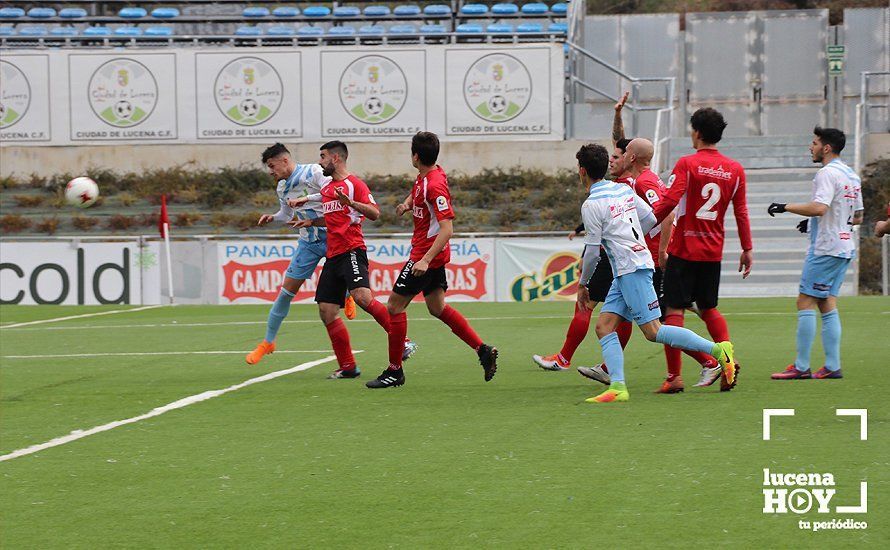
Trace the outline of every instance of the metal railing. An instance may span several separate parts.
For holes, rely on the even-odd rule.
[[[872,109],[883,109],[890,110],[890,106],[887,102],[886,95],[888,93],[884,89],[885,103],[873,103],[869,101],[874,97],[870,91],[870,80],[879,77],[890,78],[890,71],[863,71],[861,75],[860,90],[860,102],[856,105],[855,118],[855,129],[854,171],[859,174],[863,166],[864,148],[866,144],[867,136],[871,131],[869,114]]]

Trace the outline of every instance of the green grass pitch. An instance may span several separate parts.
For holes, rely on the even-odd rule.
[[[742,370],[736,391],[691,388],[699,369],[684,358],[685,394],[653,395],[664,374],[663,350],[635,333],[627,350],[628,404],[586,405],[602,387],[573,372],[544,372],[532,364],[531,355],[559,350],[573,304],[457,304],[485,341],[500,348],[499,374],[486,384],[474,353],[416,303],[409,311],[409,334],[421,348],[406,365],[407,384],[399,389],[370,391],[363,385],[386,365],[385,335],[366,313],[347,323],[363,374],[359,380],[325,380],[335,363],[328,363],[0,464],[0,546],[7,548],[209,547],[504,548],[681,547],[888,547],[890,532],[890,434],[888,406],[890,299],[879,297],[841,298],[844,380],[775,382],[768,376],[793,360],[796,319],[793,299],[722,300]],[[121,307],[3,307],[0,311],[0,455],[114,421],[135,417],[173,401],[329,356],[329,342],[312,305],[295,305],[278,338],[280,352],[249,368],[240,353],[29,358],[11,356],[251,350],[262,336],[268,306],[168,307],[9,328],[9,324],[114,309]],[[785,473],[832,472],[838,485],[831,505],[858,505],[860,480],[869,482],[868,514],[763,514],[763,468]],[[867,530],[801,530],[798,520],[825,521],[837,518],[868,522]],[[762,409],[795,408],[796,417],[774,419],[772,441],[762,441]],[[858,418],[835,416],[835,408],[868,408],[868,441],[860,441]],[[599,348],[592,330],[573,363],[587,366],[599,361]],[[705,335],[703,324],[687,317],[687,325]],[[822,365],[818,335],[812,363]]]

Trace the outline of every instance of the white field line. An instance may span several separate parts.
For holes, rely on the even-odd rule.
[[[98,353],[62,354],[28,355],[5,355],[0,358],[7,359],[35,359],[58,358],[78,358],[111,357],[148,356],[191,355],[207,355],[236,354],[241,355],[250,353],[250,350],[244,351],[236,351],[228,350],[226,351],[191,351],[149,352],[120,352]],[[273,353],[283,354],[306,353],[327,353],[331,350],[277,350]]]
[[[99,312],[77,315],[55,318],[37,320],[28,322],[16,323],[0,326],[0,329],[5,329],[22,327],[27,326],[76,319],[109,315],[120,313],[134,312],[147,310],[162,307],[161,305],[151,305],[131,309],[117,310]]]
[[[251,385],[267,381],[290,374],[306,370],[315,366],[336,360],[335,356],[331,355],[318,360],[300,364],[285,370],[275,371],[258,377],[252,378],[238,384],[223,389],[207,391],[180,399],[171,403],[153,409],[147,413],[126,419],[112,422],[85,430],[75,430],[64,436],[58,437],[44,443],[34,445],[0,456],[0,462],[35,453],[47,449],[65,444],[88,436],[107,431],[122,426],[159,416],[167,412],[182,408],[238,390]]]

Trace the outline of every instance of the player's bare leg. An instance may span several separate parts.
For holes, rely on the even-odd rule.
[[[299,291],[306,279],[294,279],[289,277],[285,277],[279,294],[270,310],[267,325],[266,337],[255,349],[246,356],[245,360],[250,366],[257,363],[266,355],[275,352],[275,339],[279,329],[284,319],[288,315],[291,302],[293,298]]]

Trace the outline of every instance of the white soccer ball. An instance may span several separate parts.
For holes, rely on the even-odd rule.
[[[65,190],[65,197],[68,203],[79,208],[86,208],[95,203],[99,196],[99,190],[97,185],[90,177],[82,176],[73,179],[67,183]]]
[[[125,100],[121,100],[114,105],[114,111],[117,117],[121,119],[128,119],[132,116],[133,112],[133,107],[131,103]]]
[[[246,117],[253,117],[258,113],[259,109],[259,105],[255,100],[251,99],[245,99],[240,103],[239,108],[242,114]]]

